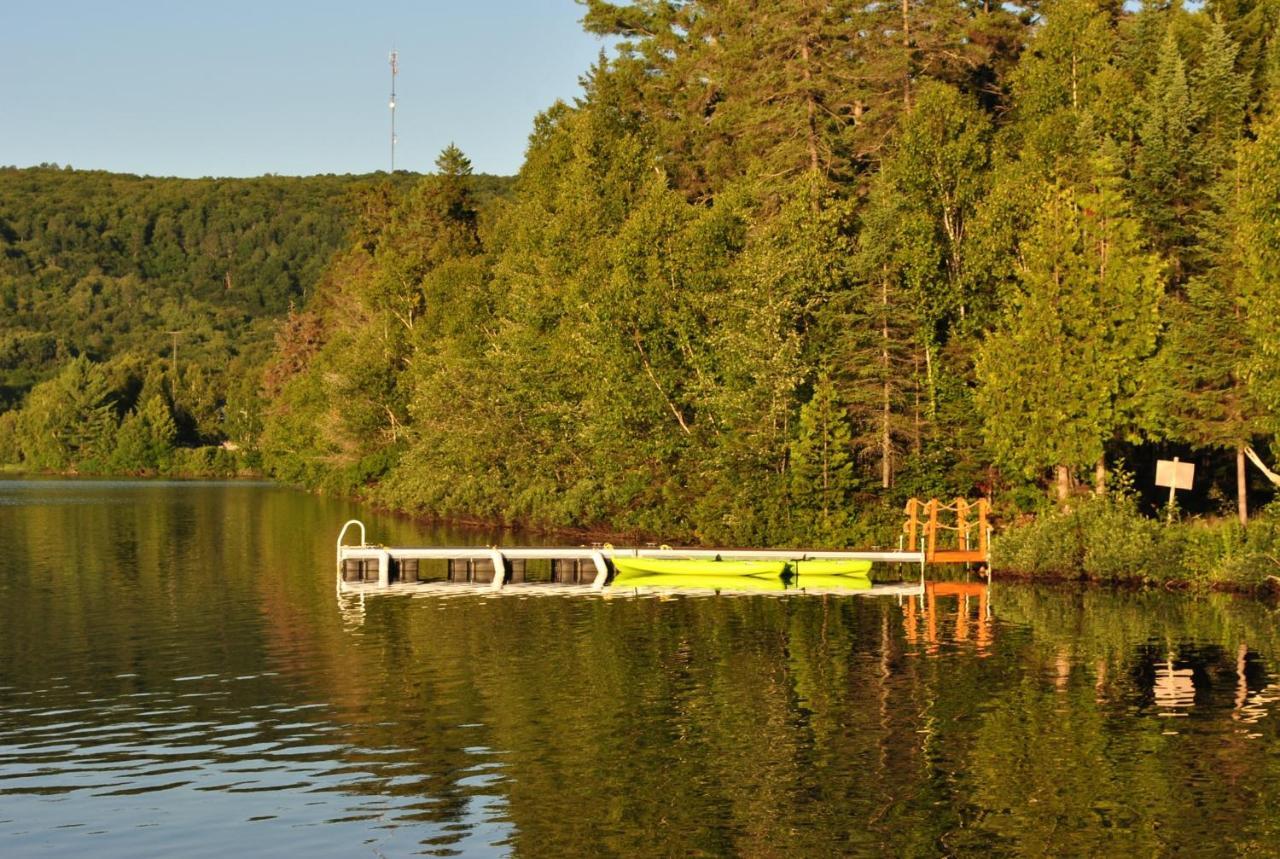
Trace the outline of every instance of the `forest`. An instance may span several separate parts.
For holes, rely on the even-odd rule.
[[[255,438],[260,374],[273,349],[275,328],[292,307],[305,305],[338,249],[348,242],[357,207],[367,196],[413,186],[417,175],[278,177],[194,180],[132,176],[46,165],[30,169],[0,168],[0,461],[35,470],[126,474],[170,471],[234,473],[253,464],[252,447],[233,440]],[[477,176],[476,194],[499,193],[509,181]],[[219,447],[226,441],[250,454],[248,461]]]
[[[1073,499],[1120,498],[1137,505],[1158,454],[1197,462],[1197,513],[1243,519],[1272,493],[1265,473],[1280,425],[1280,182],[1280,4],[1275,0],[1126,4],[1093,0],[1004,3],[910,0],[882,6],[826,0],[637,0],[628,4],[586,0],[581,23],[612,45],[584,75],[581,98],[551,106],[535,120],[521,171],[500,194],[454,146],[440,154],[434,173],[357,192],[343,240],[323,191],[311,190],[274,239],[255,214],[226,234],[207,232],[208,253],[152,257],[129,243],[165,234],[159,225],[114,228],[112,266],[77,257],[77,279],[54,266],[63,245],[0,208],[6,267],[0,297],[10,318],[44,282],[73,343],[58,349],[18,338],[49,335],[41,323],[5,324],[0,356],[37,351],[61,369],[0,419],[0,453],[26,464],[48,468],[26,450],[45,412],[110,368],[102,330],[162,361],[169,330],[192,326],[168,317],[140,333],[138,307],[161,301],[162,292],[115,287],[187,265],[191,276],[166,284],[163,300],[207,303],[275,344],[229,372],[207,434],[253,452],[254,464],[279,479],[437,517],[624,532],[725,544],[867,544],[891,540],[906,497],[993,494],[1007,519]],[[78,305],[131,318],[77,335]],[[154,425],[150,394],[105,419]],[[256,269],[257,287],[240,287],[220,253]]]

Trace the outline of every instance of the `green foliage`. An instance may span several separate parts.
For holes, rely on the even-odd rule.
[[[1065,510],[1045,512],[1029,523],[1009,529],[992,542],[992,564],[995,569],[1026,574],[1091,579],[1101,581],[1133,580],[1165,581],[1179,578],[1184,574],[1177,553],[1169,551],[1173,531],[1139,513],[1134,499],[1121,491],[1076,502]]]
[[[22,461],[30,468],[41,470],[81,469],[88,471],[104,470],[113,447],[116,428],[116,414],[112,401],[112,388],[104,367],[81,357],[69,362],[55,378],[36,386],[31,392],[17,421]]]
[[[152,394],[141,406],[125,416],[116,433],[115,448],[109,461],[110,470],[121,473],[166,472],[171,467],[178,432],[168,404],[159,394]]]
[[[0,411],[18,407],[32,386],[55,375],[76,355],[101,363],[129,353],[154,363],[165,358],[177,364],[171,403],[184,445],[233,437],[251,446],[256,428],[251,422],[224,420],[230,391],[257,388],[257,376],[270,348],[274,321],[294,306],[306,303],[351,228],[354,210],[366,196],[399,197],[415,179],[410,173],[382,179],[367,176],[265,177],[253,179],[168,179],[46,168],[0,168]],[[505,191],[505,179],[473,176],[478,195],[490,200]]]
[[[0,412],[0,466],[15,464],[21,459],[21,446],[19,430],[16,412]]]
[[[1236,198],[1239,235],[1240,289],[1242,302],[1249,309],[1245,327],[1248,345],[1250,390],[1267,409],[1269,430],[1273,433],[1280,429],[1280,341],[1275,335],[1275,325],[1280,316],[1280,115],[1279,111],[1259,128],[1256,139],[1243,149],[1239,171],[1239,193]]]
[[[829,374],[823,371],[815,384],[812,399],[801,408],[799,416],[799,434],[792,446],[792,496],[796,513],[816,518],[814,530],[825,543],[837,542],[847,525],[849,501],[854,484],[851,436],[845,412]]]
[[[223,479],[241,476],[245,470],[245,457],[242,452],[230,450],[220,446],[202,446],[191,448],[179,448],[174,451],[169,473],[179,477],[219,478]]]
[[[1083,194],[1061,188],[1053,190],[1022,245],[1021,289],[1012,297],[998,328],[984,342],[978,358],[978,407],[983,416],[985,437],[999,462],[1030,477],[1053,465],[1082,467],[1099,459],[1112,438],[1134,437],[1149,427],[1150,361],[1155,354],[1160,326],[1159,306],[1163,289],[1161,260],[1143,249],[1140,231],[1103,164],[1096,187]]]

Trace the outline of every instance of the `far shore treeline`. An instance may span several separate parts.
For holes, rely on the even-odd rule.
[[[1055,498],[1074,510],[1104,504],[1137,522],[1131,471],[1170,451],[1200,464],[1200,510],[1229,517],[1271,492],[1247,453],[1270,465],[1280,417],[1280,5],[1274,0],[1131,4],[1078,0],[1013,4],[909,0],[899,3],[588,1],[582,23],[619,46],[584,73],[582,98],[539,115],[515,182],[473,175],[465,154],[450,146],[427,176],[182,181],[39,169],[0,171],[0,421],[0,458],[31,469],[130,473],[255,468],[278,478],[428,515],[631,532],[723,544],[865,544],[891,540],[906,497],[993,494],[1008,521]]]

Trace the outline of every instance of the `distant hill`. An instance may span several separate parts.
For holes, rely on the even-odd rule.
[[[360,193],[389,183],[392,195],[402,195],[422,177],[412,173],[220,179],[157,178],[52,167],[0,168],[0,411],[14,407],[33,384],[52,375],[67,359],[81,354],[100,362],[131,352],[141,358],[168,356],[176,330],[183,359],[196,362],[215,374],[234,360],[249,358],[269,347],[275,320],[305,300],[338,249],[346,242]],[[506,177],[476,176],[477,195],[486,200],[504,194],[512,181]]]

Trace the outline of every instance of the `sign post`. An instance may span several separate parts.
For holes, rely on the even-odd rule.
[[[1195,467],[1194,463],[1183,463],[1175,456],[1173,460],[1158,460],[1155,481],[1156,486],[1169,486],[1168,518],[1171,522],[1174,506],[1176,489],[1190,490],[1193,485]]]

